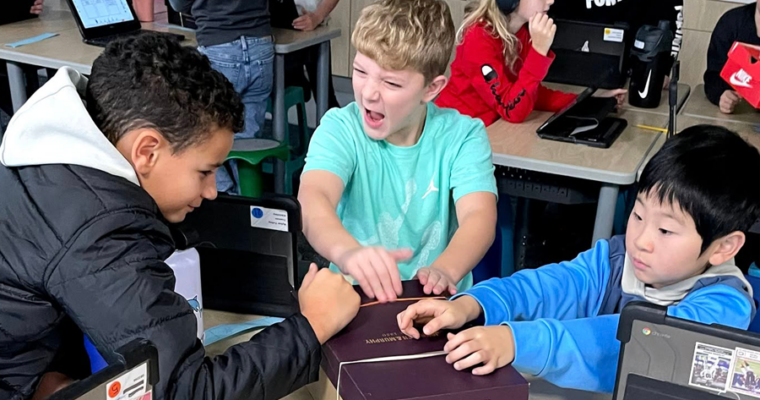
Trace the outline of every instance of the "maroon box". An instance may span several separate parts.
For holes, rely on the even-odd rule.
[[[438,400],[528,400],[528,382],[510,366],[499,369],[487,376],[473,376],[471,370],[457,371],[445,361],[445,355],[421,359],[344,365],[340,377],[340,394],[343,400],[409,400],[413,399]],[[321,366],[334,386],[338,386],[338,369],[341,362],[381,357],[417,354],[443,350],[446,340],[445,332],[418,340],[410,339],[398,329],[396,315],[414,302],[412,301],[398,301],[393,303],[367,305],[361,308],[356,318],[342,331],[323,346],[323,358]],[[403,284],[402,299],[426,297],[418,281],[408,281]],[[372,302],[362,295],[362,305]],[[355,290],[361,293],[361,289],[356,285]]]

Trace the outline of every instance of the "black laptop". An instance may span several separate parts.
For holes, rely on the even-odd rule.
[[[178,34],[161,32],[143,31],[131,3],[126,0],[66,0],[76,21],[77,25],[85,43],[97,46],[104,47],[112,41],[120,38],[139,35],[144,32],[167,36],[174,40],[182,41],[185,36]]]
[[[16,22],[36,17],[38,16],[30,13],[31,8],[35,0],[4,0],[1,7],[3,12],[0,12],[0,25]]]
[[[621,314],[617,336],[621,345],[616,384],[612,400],[720,400],[725,399],[746,400],[760,398],[760,336],[750,332],[717,325],[707,325],[668,316],[666,308],[642,302],[634,302],[626,306]]]
[[[583,86],[591,86],[599,88],[612,89],[623,87],[627,76],[625,66],[629,27],[626,23],[604,24],[556,19],[557,30],[551,49],[556,55],[544,81]]]

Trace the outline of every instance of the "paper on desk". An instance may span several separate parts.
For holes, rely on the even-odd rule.
[[[58,36],[58,33],[44,33],[44,34],[21,40],[16,42],[5,44],[6,47],[15,48],[25,45],[41,41],[50,38]]]
[[[246,322],[234,324],[227,324],[215,326],[206,330],[205,335],[204,345],[207,346],[221,340],[233,337],[257,330],[263,329],[272,325],[283,321],[283,318],[271,317],[265,317]]]

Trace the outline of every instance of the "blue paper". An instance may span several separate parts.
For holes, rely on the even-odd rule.
[[[283,318],[271,317],[266,317],[242,323],[218,325],[205,330],[204,346],[208,346],[218,341],[240,335],[251,331],[263,329],[272,325],[283,321]]]
[[[46,33],[33,37],[25,39],[12,43],[5,44],[6,47],[15,48],[29,44],[38,42],[53,37],[58,36],[58,33]]]

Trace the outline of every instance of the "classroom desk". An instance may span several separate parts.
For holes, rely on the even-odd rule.
[[[668,116],[623,109],[617,116],[628,121],[627,127],[608,150],[542,139],[536,133],[536,129],[553,113],[534,111],[524,123],[514,124],[499,120],[487,128],[493,154],[493,163],[499,165],[600,182],[601,186],[592,240],[592,244],[599,239],[611,237],[617,199],[620,186],[635,183],[637,172],[661,133],[635,127],[640,124],[662,127],[667,125]]]
[[[700,84],[694,90],[683,112],[684,116],[695,117],[717,121],[732,121],[737,123],[760,124],[760,112],[743,100],[738,104],[733,114],[724,114],[720,112],[719,107],[712,104],[707,98],[704,91],[704,84]]]
[[[754,130],[759,125],[753,125],[746,123],[733,121],[722,119],[719,120],[715,119],[685,115],[679,115],[676,120],[678,132],[689,127],[701,124],[706,124],[722,126],[736,132],[751,144],[760,149],[760,133]],[[641,174],[645,166],[654,155],[663,145],[666,139],[664,133],[655,143],[652,149],[643,162],[637,174],[637,181]]]
[[[558,387],[541,379],[525,377],[530,381],[530,400],[610,400],[612,395],[564,389]],[[324,373],[320,369],[320,376],[319,381],[302,388],[283,398],[283,400],[336,400],[336,390]],[[203,313],[205,329],[221,324],[246,322],[258,317],[253,315],[247,315],[204,309]],[[206,347],[206,354],[210,357],[215,357],[221,354],[232,345],[249,340],[254,334],[248,333],[229,339],[223,340]]]
[[[287,29],[273,29],[275,40],[274,85],[274,95],[272,112],[273,124],[273,139],[283,142],[287,140],[286,131],[286,112],[284,102],[284,75],[285,55],[313,46],[319,46],[317,73],[316,113],[318,126],[328,107],[328,88],[330,72],[330,40],[341,36],[341,31],[338,27],[322,26],[312,31],[306,32]],[[285,172],[284,161],[278,159],[275,164],[275,192],[284,193]]]
[[[0,37],[2,41],[0,45],[0,59],[7,61],[8,69],[8,76],[14,111],[19,109],[27,99],[24,81],[23,65],[56,69],[64,66],[68,66],[84,74],[90,74],[93,61],[101,54],[103,48],[83,43],[75,22],[70,12],[66,11],[44,12],[39,18],[0,26]],[[178,33],[187,36],[184,45],[196,46],[194,34],[185,30],[176,29],[153,23],[143,23],[142,28],[148,30]],[[5,47],[5,44],[32,37],[49,32],[58,34],[58,36],[16,48]]]
[[[18,110],[27,99],[22,65],[50,68],[71,67],[84,74],[90,74],[93,61],[102,53],[103,48],[83,43],[75,22],[70,12],[65,11],[46,12],[39,18],[0,26],[0,37],[3,42],[0,46],[0,59],[8,61],[8,75],[14,111]],[[273,104],[272,114],[273,122],[273,138],[281,142],[286,140],[286,111],[284,105],[284,58],[287,54],[313,46],[319,46],[317,74],[317,124],[327,110],[330,50],[330,40],[338,37],[342,34],[339,28],[324,26],[309,32],[281,29],[273,29],[275,45]],[[191,30],[154,23],[142,23],[143,30],[168,31],[185,35],[186,39],[183,44],[189,46],[197,46],[195,35]],[[4,44],[36,36],[47,32],[58,33],[58,36],[16,48],[5,47]],[[275,192],[283,193],[285,174],[284,162],[279,160],[275,165]]]

